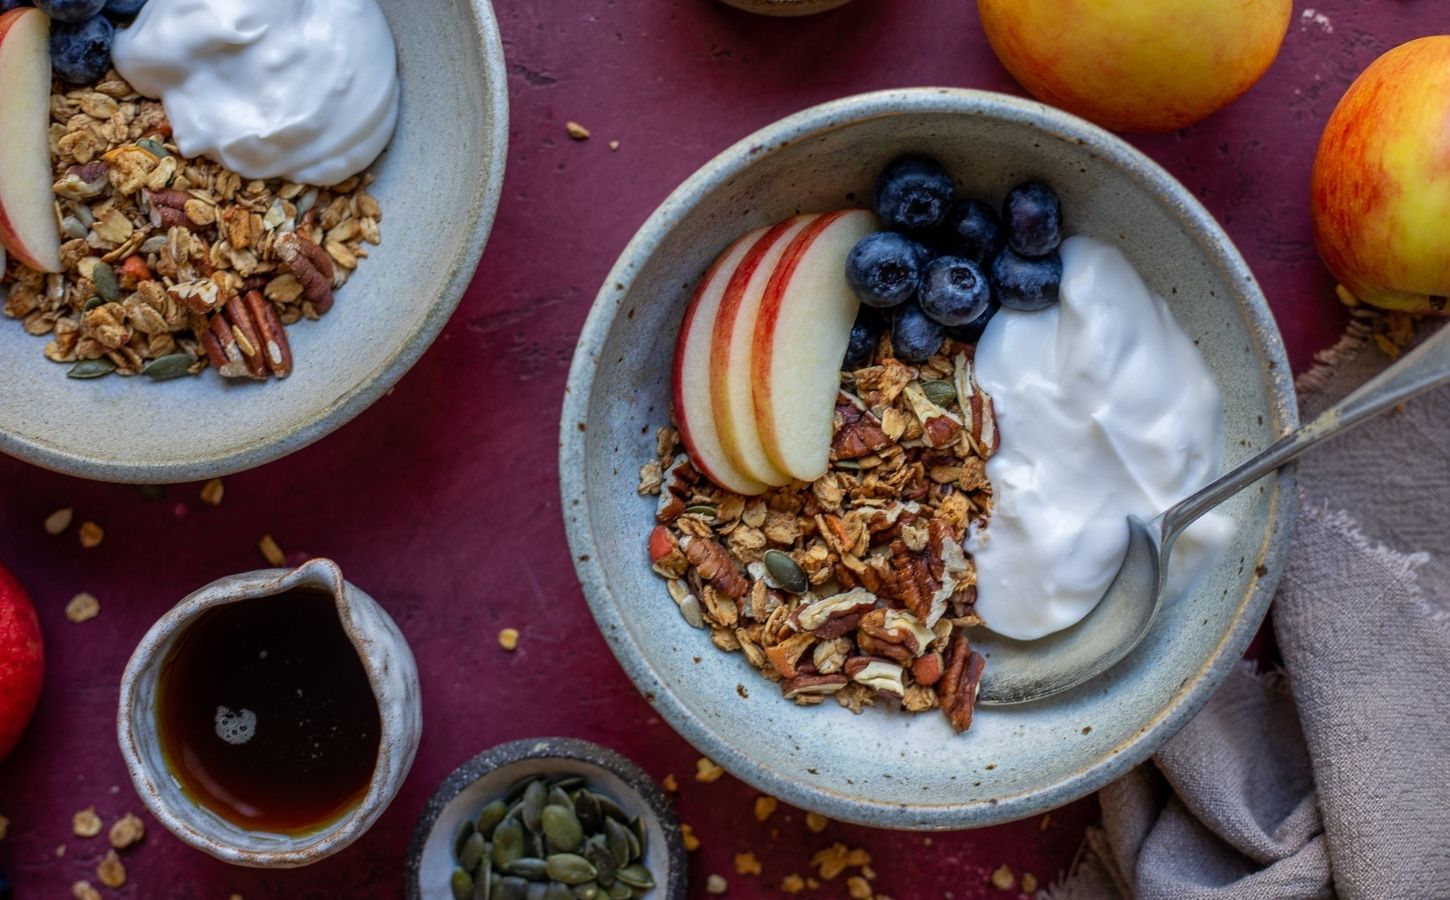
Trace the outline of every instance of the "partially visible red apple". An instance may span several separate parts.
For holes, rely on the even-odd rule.
[[[1228,105],[1256,83],[1276,57],[1289,26],[1293,0],[978,0],[979,15],[991,46],[1013,77],[1037,98],[1118,131],[1161,132],[1181,129]]]
[[[1362,300],[1387,309],[1445,314],[1450,288],[1450,34],[1412,40],[1382,55],[1352,84],[1332,114],[1321,139],[1311,178],[1311,204],[1316,242],[1325,264],[1342,285]]]
[[[60,272],[60,230],[55,216],[49,143],[51,68],[49,49],[50,19],[36,8],[18,8],[0,15],[0,117],[0,242],[18,259],[30,268],[46,272]]]
[[[43,643],[36,613],[26,593],[7,569],[0,565],[0,760],[4,759],[16,744],[29,721],[39,699],[43,676]]]

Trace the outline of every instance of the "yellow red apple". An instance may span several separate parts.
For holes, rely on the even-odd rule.
[[[43,643],[38,620],[34,608],[25,591],[4,566],[0,566],[0,760],[4,759],[19,740],[36,707],[41,691],[44,663]]]
[[[49,49],[50,19],[37,8],[17,8],[0,16],[0,141],[0,241],[14,257],[33,269],[48,272],[62,271],[59,256],[60,234],[54,211],[48,131],[51,76]]]
[[[1256,83],[1276,57],[1291,19],[1293,0],[987,0],[978,0],[979,15],[991,46],[1011,74],[1035,97],[1117,131],[1161,132],[1181,129],[1228,105]]]
[[[1366,302],[1386,308],[1415,312],[1445,313],[1450,287],[1450,34],[1422,38],[1397,47],[1380,57],[1352,84],[1332,114],[1322,136],[1311,179],[1311,206],[1316,242],[1325,264],[1345,288]]]

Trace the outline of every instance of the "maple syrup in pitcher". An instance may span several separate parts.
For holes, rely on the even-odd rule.
[[[248,830],[295,834],[316,830],[342,817],[366,795],[378,757],[381,724],[377,701],[356,650],[341,626],[333,595],[317,589],[299,588],[274,596],[246,600],[208,610],[180,635],[164,662],[159,680],[157,713],[161,744],[170,770],[193,799],[222,818]]]

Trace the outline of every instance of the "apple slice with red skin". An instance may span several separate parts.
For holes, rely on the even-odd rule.
[[[792,479],[770,461],[760,436],[751,381],[754,376],[752,359],[757,347],[757,322],[762,300],[780,258],[797,235],[818,218],[820,214],[806,214],[793,217],[773,227],[753,245],[737,267],[721,300],[712,340],[710,385],[716,428],[726,455],[735,468],[757,481],[774,486],[787,484]]]
[[[33,714],[41,693],[44,670],[44,649],[38,618],[28,595],[7,569],[0,565],[0,762],[4,759],[18,742]]]
[[[771,275],[760,305],[750,380],[761,442],[773,465],[796,480],[813,481],[827,473],[833,430],[833,418],[842,364],[860,303],[845,278],[846,258],[858,241],[881,227],[874,214],[864,210],[843,210],[818,217],[791,240]]]
[[[718,486],[742,495],[755,495],[765,491],[768,486],[739,471],[727,457],[716,428],[711,387],[711,357],[714,329],[723,296],[740,262],[768,229],[762,228],[740,237],[717,258],[698,286],[684,317],[677,341],[673,371],[673,397],[675,414],[684,446],[696,469]]]
[[[60,233],[55,214],[49,142],[51,67],[49,52],[50,19],[37,8],[17,8],[0,16],[0,141],[0,242],[24,265],[43,272],[60,272]]]

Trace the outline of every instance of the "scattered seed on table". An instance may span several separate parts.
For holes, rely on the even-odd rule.
[[[258,546],[261,553],[268,563],[278,568],[286,565],[286,557],[272,535],[266,534],[260,540]]]
[[[94,807],[89,807],[74,814],[72,821],[73,832],[77,837],[90,838],[99,834],[103,826],[102,821],[95,811]]]
[[[1031,895],[1035,894],[1038,888],[1038,880],[1032,873],[1024,872],[1021,877],[1020,888],[1021,892]]]
[[[991,873],[990,880],[991,884],[999,890],[1006,891],[1012,890],[1016,884],[1016,880],[1012,871],[1005,863]]]
[[[78,535],[81,546],[86,549],[94,548],[102,542],[104,535],[104,530],[96,523],[92,521],[85,521],[80,527]]]
[[[96,617],[99,613],[100,607],[99,601],[92,595],[86,592],[81,592],[74,596],[67,604],[64,611],[67,620],[75,624],[82,623]]]
[[[202,502],[212,506],[218,506],[222,501],[224,494],[224,486],[223,481],[219,478],[213,478],[205,483],[200,492],[200,498]]]
[[[116,849],[126,849],[144,838],[145,828],[141,819],[130,813],[126,813],[122,818],[113,823],[108,834],[109,843]]]
[[[517,629],[511,628],[503,628],[498,635],[498,640],[500,647],[506,651],[511,652],[515,651],[518,645],[520,635]]]
[[[728,889],[728,883],[725,878],[717,874],[710,874],[707,879],[706,886],[707,893],[714,895],[720,895],[725,893]]]
[[[97,868],[97,878],[104,886],[114,889],[119,888],[126,883],[126,870],[115,850],[113,849],[108,851],[106,855],[99,864]]]
[[[56,536],[64,532],[73,520],[73,508],[62,508],[53,512],[45,519],[44,524],[45,531],[52,536]]]
[[[808,829],[814,833],[819,833],[825,830],[829,823],[829,819],[823,815],[815,812],[808,812],[805,818],[805,822]]]
[[[734,854],[734,865],[738,874],[745,876],[759,876],[762,872],[762,864],[752,851]]]
[[[611,151],[618,151],[620,144],[619,140],[614,140],[609,143],[609,147]]]
[[[757,820],[763,822],[769,819],[775,812],[778,806],[778,800],[772,796],[762,795],[756,798],[754,804],[754,815]]]
[[[702,757],[697,760],[696,780],[703,783],[712,783],[718,780],[725,774],[723,769],[707,757]]]
[[[88,881],[81,880],[74,883],[71,890],[72,896],[75,900],[101,900],[102,896]]]
[[[577,141],[583,141],[589,139],[592,133],[589,130],[579,123],[571,120],[566,123],[565,127],[569,137]]]
[[[687,823],[681,823],[681,830],[683,842],[685,849],[689,852],[693,852],[699,848],[700,842],[694,831],[692,826]]]
[[[661,782],[662,786],[665,791],[673,793],[678,791],[679,786],[676,778],[673,773],[667,773],[663,778]]]
[[[1044,815],[1040,822],[1039,831],[1045,832],[1049,827],[1051,820],[1051,814],[1049,813]]]

